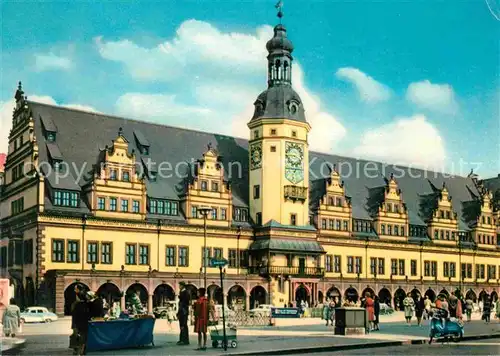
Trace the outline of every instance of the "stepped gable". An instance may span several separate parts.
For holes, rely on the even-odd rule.
[[[135,149],[138,164],[149,160],[156,163],[169,162],[165,167],[168,176],[162,177],[158,174],[156,181],[146,181],[148,195],[155,198],[178,199],[185,189],[185,179],[188,175],[188,167],[200,159],[209,142],[223,158],[222,163],[225,169],[225,179],[231,182],[234,206],[248,207],[248,141],[244,139],[135,120],[32,102],[29,102],[35,121],[35,130],[39,141],[43,140],[41,118],[48,116],[57,127],[57,145],[65,161],[79,169],[84,166],[87,178],[98,159],[100,150],[111,143],[120,127],[130,144],[129,149]],[[371,219],[370,212],[374,192],[385,186],[384,178],[393,174],[403,194],[411,224],[426,225],[421,213],[421,196],[435,193],[433,187],[441,187],[444,182],[452,198],[453,209],[458,213],[459,229],[467,229],[467,223],[463,215],[463,206],[476,198],[479,194],[472,178],[458,176],[450,177],[440,173],[364,160],[310,151],[310,195],[315,201],[310,202],[313,207],[322,195],[323,183],[329,176],[331,167],[337,165],[346,189],[346,195],[351,199],[353,218],[364,219]],[[47,160],[48,151],[46,144],[40,144],[40,162]],[[140,149],[140,141],[148,143],[149,155],[143,155]],[[76,182],[77,173],[71,168],[72,175],[67,178]],[[85,183],[81,181],[78,185],[71,185],[76,189]],[[57,186],[56,180],[50,180],[50,185]],[[241,178],[237,175],[241,169]]]

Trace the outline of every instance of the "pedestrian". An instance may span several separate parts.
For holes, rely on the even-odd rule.
[[[478,303],[479,311],[479,313],[482,313],[483,311],[483,306],[484,304],[483,299],[480,299]]]
[[[500,320],[500,298],[497,297],[497,299],[495,303],[495,310],[496,308],[495,314],[496,318]]]
[[[172,330],[173,330],[172,323],[173,322],[175,318],[175,314],[172,306],[170,304],[167,308],[167,320],[169,325],[169,329]]]
[[[441,308],[444,309],[449,313],[449,304],[445,296],[443,294],[441,297]]]
[[[209,305],[208,300],[205,295],[205,288],[198,288],[198,298],[194,306],[195,327],[194,330],[198,335],[198,346],[197,350],[206,350],[207,336],[207,331],[209,316]],[[201,342],[203,338],[203,343]]]
[[[179,284],[181,290],[179,296],[179,305],[178,309],[177,316],[179,323],[180,331],[179,340],[176,345],[189,345],[189,337],[188,324],[189,308],[191,301],[191,296],[189,292],[186,288],[185,283],[181,281]]]
[[[371,297],[371,296],[370,292],[366,292],[364,300],[365,309],[366,309],[368,316],[369,325],[369,329],[370,331],[374,330],[374,323],[375,319],[374,312],[374,301]]]
[[[430,315],[432,306],[432,302],[427,294],[425,297],[424,303],[425,315],[425,319],[430,319]]]
[[[483,297],[483,312],[482,319],[487,323],[491,322],[490,321],[491,307],[491,301],[489,296],[486,292]]]
[[[455,295],[453,291],[449,299],[449,313],[450,317],[457,318],[457,310],[459,302],[458,298]]]
[[[87,295],[83,288],[77,287],[74,291],[78,291],[77,297],[72,309],[72,325],[74,328],[74,335],[76,335],[76,342],[73,348],[73,355],[86,355],[86,347],[88,331],[89,321],[91,316],[90,311],[90,307],[88,301]]]
[[[326,321],[326,326],[329,326],[329,323],[331,319],[330,314],[330,306],[329,299],[327,298],[323,307],[322,314],[323,319]]]
[[[469,322],[471,321],[471,317],[473,309],[473,307],[474,303],[472,299],[468,298],[467,298],[465,302],[466,306],[466,310],[467,320]]]
[[[403,301],[405,317],[408,326],[412,325],[411,324],[411,319],[413,315],[415,304],[415,303],[409,292],[406,297]]]
[[[425,308],[425,303],[424,299],[419,292],[416,296],[415,307],[415,313],[417,320],[417,322],[418,326],[422,327],[422,318]]]
[[[16,304],[15,298],[11,298],[8,305],[5,310],[2,318],[3,330],[5,336],[9,338],[9,336],[14,338],[18,332],[20,327],[20,308]]]
[[[375,296],[374,303],[374,314],[375,318],[374,323],[374,330],[379,331],[379,324],[380,306],[380,301],[378,296]]]

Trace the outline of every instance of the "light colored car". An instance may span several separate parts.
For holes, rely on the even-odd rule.
[[[380,315],[390,314],[394,313],[394,309],[386,304],[384,303],[380,303]]]
[[[43,307],[29,307],[21,313],[21,321],[24,323],[31,323],[50,322],[57,321],[58,319],[57,315],[51,312],[49,312],[47,308]]]
[[[271,308],[275,307],[274,306],[265,304],[261,304],[263,305],[259,305],[258,308],[251,309],[249,312],[249,315],[252,316],[258,316],[256,315],[265,316],[270,316],[271,314]]]

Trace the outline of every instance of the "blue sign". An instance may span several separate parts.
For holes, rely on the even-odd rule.
[[[211,267],[223,267],[227,265],[228,263],[229,262],[225,259],[220,259],[212,258],[210,262]]]
[[[300,318],[299,309],[297,308],[271,308],[271,312],[272,318]]]

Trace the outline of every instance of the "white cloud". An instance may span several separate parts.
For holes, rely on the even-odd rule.
[[[458,105],[455,99],[455,94],[453,88],[448,84],[434,84],[427,80],[418,82],[414,82],[409,85],[407,89],[406,96],[407,100],[420,107],[444,113],[455,113],[458,109]]]
[[[184,75],[188,74],[192,77],[222,77],[232,75],[236,71],[258,70],[262,67],[266,54],[265,44],[273,30],[268,26],[263,26],[257,29],[254,35],[238,33],[223,33],[209,23],[195,20],[187,20],[177,29],[175,38],[151,48],[142,47],[128,39],[117,41],[104,41],[102,37],[97,37],[95,41],[100,55],[106,59],[123,63],[134,78],[142,80],[159,81],[173,81]]]
[[[267,58],[266,42],[272,37],[273,32],[271,26],[260,26],[253,35],[231,32],[223,32],[208,23],[189,19],[180,25],[174,38],[152,48],[143,47],[127,39],[114,42],[97,38],[96,43],[100,54],[104,58],[122,63],[127,69],[132,77],[138,80],[167,82],[174,87],[176,95],[169,93],[152,94],[142,93],[129,93],[120,97],[116,104],[116,109],[119,114],[140,119],[152,120],[156,122],[248,138],[249,131],[246,125],[253,115],[253,104],[259,93],[266,88]],[[306,112],[306,117],[313,128],[310,139],[312,150],[330,151],[345,134],[346,130],[334,116],[321,110],[321,101],[304,86],[303,73],[299,65],[295,62],[293,70],[294,87],[302,99]]]
[[[12,124],[12,118],[13,112],[15,105],[15,99],[11,99],[7,101],[0,101],[0,153],[6,153],[8,146],[8,138]],[[28,98],[29,101],[32,101],[52,105],[58,105],[56,101],[52,97],[48,96],[30,95]],[[98,111],[93,108],[89,106],[77,104],[63,104],[59,106],[61,106],[81,110],[89,111],[98,113]]]
[[[345,67],[337,70],[336,77],[340,79],[348,82],[355,86],[358,92],[360,100],[365,102],[374,103],[387,100],[390,98],[391,94],[389,88],[377,81],[375,79],[358,69],[350,67]]]
[[[432,169],[443,171],[446,157],[446,152],[443,140],[437,129],[422,115],[415,115],[411,117],[401,117],[397,118],[392,122],[366,132],[362,136],[360,145],[354,149],[354,154],[358,157],[368,158],[385,162]]]
[[[68,57],[60,56],[53,53],[46,54],[35,54],[35,70],[40,72],[50,70],[67,70],[71,69],[73,65],[71,61]]]

